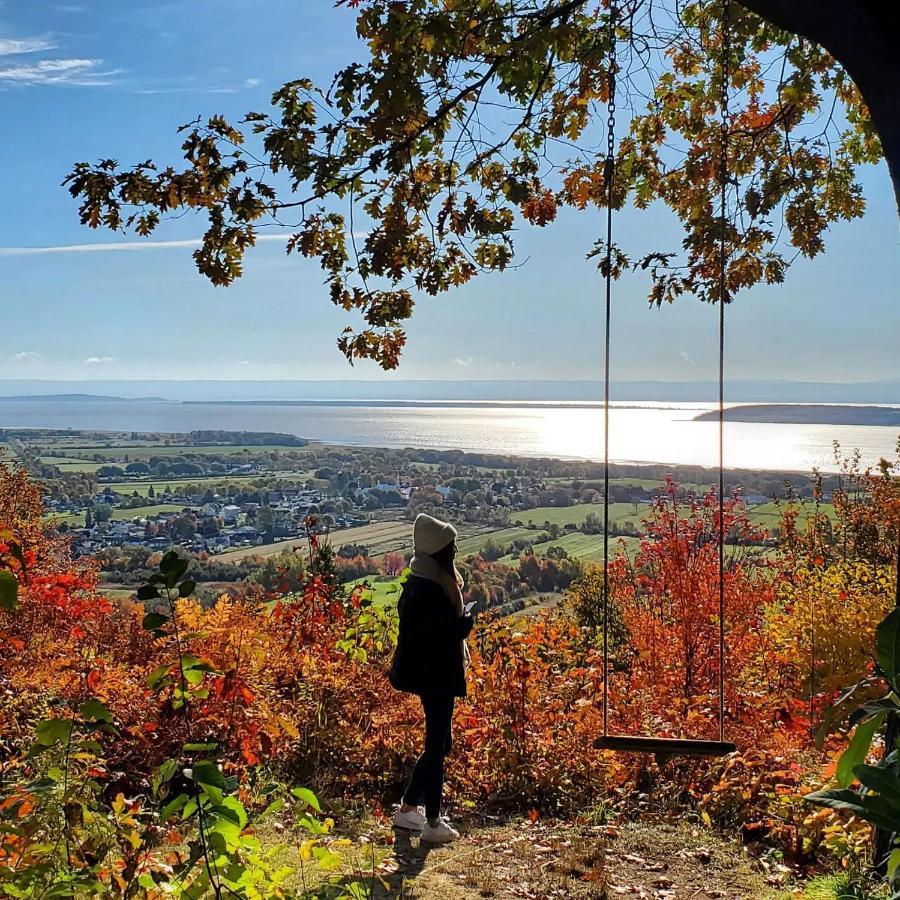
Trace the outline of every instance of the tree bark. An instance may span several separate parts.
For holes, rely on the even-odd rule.
[[[795,33],[821,45],[840,62],[858,87],[868,107],[872,123],[880,138],[894,188],[896,202],[900,213],[900,5],[893,0],[738,0],[742,5],[778,27]]]

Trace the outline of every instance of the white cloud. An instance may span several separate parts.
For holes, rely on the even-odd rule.
[[[32,361],[41,359],[41,355],[34,351],[19,351],[14,356],[15,359],[19,361]]]
[[[112,78],[123,70],[101,70],[102,61],[95,59],[68,58],[65,59],[41,60],[32,64],[16,64],[0,68],[0,85],[36,86],[43,85],[102,86],[113,84]]]
[[[465,357],[455,357],[450,359],[450,362],[454,365],[460,367],[467,367],[475,362],[475,357],[471,356]]]
[[[111,356],[91,356],[84,360],[85,364],[90,365],[101,365],[113,363],[117,361],[117,357]]]
[[[247,87],[255,87],[261,84],[262,80],[259,78],[251,77],[245,79],[244,84]]]
[[[679,349],[678,352],[683,361],[689,364],[694,364],[694,359],[688,352],[683,349]]]
[[[40,38],[28,38],[16,39],[0,38],[0,56],[18,55],[51,50],[55,49],[56,45],[46,39]]]
[[[190,238],[188,239],[105,242],[51,246],[13,247],[0,247],[0,257],[29,256],[33,255],[145,251],[201,246],[202,238]],[[257,234],[257,242],[285,241],[293,232]]]

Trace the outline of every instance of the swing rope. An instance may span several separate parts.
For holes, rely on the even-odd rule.
[[[612,235],[615,165],[615,144],[616,30],[617,6],[615,0],[611,0],[609,15],[608,109],[607,128],[607,153],[604,170],[607,212],[606,221],[605,292],[604,421],[604,529],[603,552],[603,734],[606,738],[609,733],[608,711],[609,707],[608,672],[609,642],[608,613],[609,573],[609,491],[610,474],[609,455],[611,311],[612,289]]]
[[[725,416],[724,395],[725,313],[727,293],[727,265],[728,259],[727,236],[727,199],[729,128],[728,112],[729,102],[728,92],[730,59],[730,44],[729,25],[730,13],[729,0],[722,0],[722,40],[720,102],[721,124],[721,145],[719,166],[720,208],[719,285],[718,410],[719,467],[718,472],[718,558],[719,618],[718,697],[719,741],[725,741],[725,539],[724,516],[724,422]]]
[[[609,39],[607,146],[604,174],[606,191],[605,314],[604,413],[604,520],[602,600],[603,624],[602,650],[603,658],[603,737],[596,745],[615,750],[652,752],[664,758],[674,754],[693,755],[723,755],[736,749],[725,738],[725,655],[726,651],[725,630],[724,422],[725,418],[724,395],[725,306],[727,297],[728,229],[727,202],[729,134],[730,10],[729,0],[722,0],[722,37],[719,99],[721,136],[718,166],[719,187],[718,356],[718,703],[718,741],[645,737],[613,736],[609,734],[609,486],[610,363],[613,260],[612,229],[615,170],[615,123],[616,28],[618,11],[616,0],[610,0]]]

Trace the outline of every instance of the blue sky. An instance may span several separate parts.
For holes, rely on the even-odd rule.
[[[220,112],[231,118],[264,105],[281,82],[304,74],[326,84],[334,70],[361,51],[355,42],[353,12],[333,9],[330,0],[184,0],[122,3],[103,0],[63,3],[5,0],[0,7],[0,107],[9,133],[0,145],[4,206],[0,222],[0,265],[4,327],[0,343],[0,378],[473,378],[596,378],[602,373],[601,284],[584,256],[603,226],[596,214],[566,214],[553,228],[523,231],[517,242],[524,267],[501,276],[490,276],[442,298],[423,298],[409,329],[410,344],[397,375],[384,375],[372,364],[349,369],[334,344],[347,319],[330,305],[316,264],[285,255],[281,243],[265,241],[249,256],[245,278],[229,289],[213,288],[195,272],[188,242],[202,232],[202,222],[187,218],[161,227],[154,240],[176,245],[84,250],[86,244],[114,245],[133,239],[86,230],[78,224],[74,203],[59,185],[75,160],[112,156],[124,162],[177,159],[177,126],[199,115]],[[795,264],[784,286],[745,293],[729,312],[729,377],[851,381],[900,377],[900,262],[897,215],[885,166],[863,173],[870,210],[864,220],[833,227],[825,257]],[[616,288],[613,367],[615,379],[706,379],[715,376],[716,310],[689,299],[659,312],[646,308],[644,281],[629,276]],[[621,244],[676,243],[679,233],[663,211],[627,212],[616,222]]]

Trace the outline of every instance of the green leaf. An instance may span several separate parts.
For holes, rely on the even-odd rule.
[[[148,687],[152,690],[156,689],[167,675],[169,673],[171,666],[167,663],[158,667],[148,676],[147,683]]]
[[[863,796],[855,791],[847,789],[817,791],[804,797],[808,802],[830,808],[849,812],[888,832],[900,832],[900,811],[894,810],[882,798],[869,795]]]
[[[93,698],[86,701],[81,707],[80,711],[82,718],[88,721],[110,723],[113,721],[112,716],[108,709],[104,704]]]
[[[176,812],[184,807],[188,799],[187,795],[183,794],[179,794],[167,803],[160,811],[160,822],[164,823]]]
[[[42,747],[49,747],[59,742],[64,743],[68,741],[72,733],[73,723],[71,719],[60,718],[56,719],[45,720],[39,723],[36,728],[36,743]]]
[[[836,767],[836,779],[841,788],[847,788],[854,781],[854,768],[863,763],[869,751],[874,735],[884,722],[885,714],[882,713],[857,726],[853,736],[847,748],[841,756]]]
[[[296,787],[291,790],[292,795],[302,802],[313,808],[317,812],[321,812],[321,807],[317,796],[309,789],[302,787]]]
[[[201,785],[214,787],[220,790],[224,790],[226,786],[224,776],[216,764],[207,760],[201,760],[194,763],[192,770],[192,777],[194,781]]]
[[[158,795],[160,788],[171,780],[177,771],[179,764],[177,760],[172,759],[168,759],[161,764],[157,769],[152,779],[151,784],[154,796]]]
[[[865,765],[859,765],[854,768],[853,773],[860,783],[870,790],[878,793],[885,801],[893,806],[900,813],[900,777],[890,770],[880,767]]]
[[[182,749],[186,752],[209,752],[214,750],[218,747],[216,743],[185,743]]]
[[[877,627],[876,636],[876,659],[881,670],[895,687],[900,673],[900,606],[890,612]]]
[[[137,591],[137,597],[141,602],[159,598],[159,591],[156,585],[152,584],[144,584]]]
[[[179,586],[179,595],[181,598],[185,598],[191,595],[196,588],[196,582],[192,580],[184,580]]]
[[[18,595],[18,581],[14,574],[7,570],[0,570],[0,609],[5,609],[11,611],[16,610]]]
[[[900,865],[900,849],[893,849],[889,857],[887,864],[887,876],[889,880],[893,880]]]
[[[142,626],[144,630],[151,631],[156,631],[169,620],[166,616],[159,613],[153,612],[145,615],[142,621]]]

